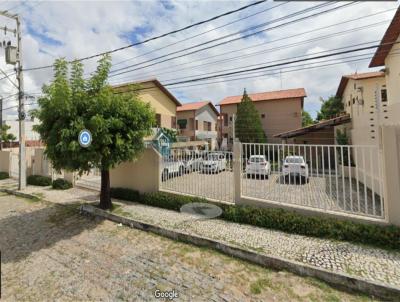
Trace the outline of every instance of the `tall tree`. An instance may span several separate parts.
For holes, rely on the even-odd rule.
[[[335,96],[332,96],[325,100],[321,98],[322,106],[321,104],[321,109],[318,113],[317,116],[317,121],[329,119],[341,113],[344,109],[344,105],[342,102],[341,98],[339,98]]]
[[[106,83],[111,65],[111,60],[109,56],[104,56],[100,60],[96,71],[88,81],[83,78],[83,65],[79,62],[72,63],[70,76],[68,79],[68,63],[63,59],[56,60],[54,66],[55,73],[53,81],[47,86],[43,87],[43,96],[38,100],[39,108],[32,114],[40,120],[40,124],[35,126],[34,130],[38,132],[46,146],[46,154],[56,170],[77,171],[81,174],[89,171],[93,168],[99,168],[101,172],[101,183],[100,208],[109,209],[112,205],[110,195],[110,179],[109,170],[122,162],[135,159],[144,149],[143,138],[151,133],[151,127],[154,122],[154,112],[149,105],[139,100],[137,93],[133,92],[125,93],[117,93]],[[83,128],[89,130],[92,135],[92,144],[86,148],[81,147],[78,141],[78,135]],[[129,87],[129,91],[136,90],[137,86]]]
[[[13,133],[8,133],[8,131],[11,127],[9,125],[3,124],[0,128],[0,150],[2,149],[3,145],[3,143],[7,143],[15,141],[16,139],[15,135],[11,134]]]
[[[307,111],[303,110],[302,113],[302,126],[304,127],[309,126],[315,123],[314,122],[314,121],[311,116]]]
[[[238,104],[236,120],[235,121],[235,130],[236,136],[241,142],[248,143],[266,143],[266,137],[262,125],[259,112],[257,110],[253,102],[246,92],[246,89],[244,89],[243,97],[240,103]]]

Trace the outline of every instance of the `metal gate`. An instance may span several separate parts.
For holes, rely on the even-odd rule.
[[[326,211],[347,212],[352,214],[368,216],[384,219],[383,180],[382,160],[378,146],[338,145],[309,145],[287,144],[253,144],[243,143],[241,147],[242,177],[241,191],[243,196],[263,200],[321,209]]]
[[[232,152],[220,151],[197,151],[185,149],[172,149],[170,153],[162,158],[160,171],[161,181],[161,190],[166,191],[206,198],[212,200],[228,202],[234,202],[233,171],[232,162],[233,156]]]

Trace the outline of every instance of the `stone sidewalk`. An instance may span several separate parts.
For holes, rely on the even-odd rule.
[[[114,201],[119,206],[113,213],[144,222],[188,233],[222,241],[268,255],[295,261],[330,270],[360,277],[364,279],[400,287],[400,251],[391,251],[345,242],[301,236],[252,226],[228,222],[219,219],[205,220],[194,219],[193,216],[186,214],[154,207],[145,206],[137,203]],[[63,203],[75,201],[87,202],[96,201],[98,193],[76,188],[65,191],[58,191],[47,188],[33,187],[29,186],[24,192],[34,194],[52,202]]]

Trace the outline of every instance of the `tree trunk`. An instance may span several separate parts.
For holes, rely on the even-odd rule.
[[[112,205],[110,195],[110,179],[109,170],[101,170],[101,185],[100,202],[99,207],[102,209],[111,209]]]

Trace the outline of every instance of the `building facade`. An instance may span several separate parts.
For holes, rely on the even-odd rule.
[[[250,97],[259,113],[263,129],[267,138],[267,143],[279,143],[281,139],[274,137],[277,134],[302,127],[302,112],[304,101],[304,97],[306,97],[306,93],[304,88],[297,89],[292,89],[259,93],[249,94]],[[232,96],[224,98],[219,104],[221,117],[220,122],[220,126],[219,139],[223,145],[226,142],[228,149],[232,147],[234,130],[234,117],[237,113],[238,104],[241,102],[242,96]]]
[[[149,103],[154,110],[155,111],[156,127],[161,128],[176,129],[176,117],[177,107],[181,105],[179,101],[156,79],[150,79],[141,81],[126,83],[118,85],[113,86],[114,89],[119,92],[137,91],[139,98],[143,101]]]
[[[216,127],[219,113],[211,101],[202,101],[200,102],[187,103],[177,108],[177,116],[178,136],[186,138],[187,141],[206,141],[208,144],[210,149],[213,150],[217,147],[217,131]]]

